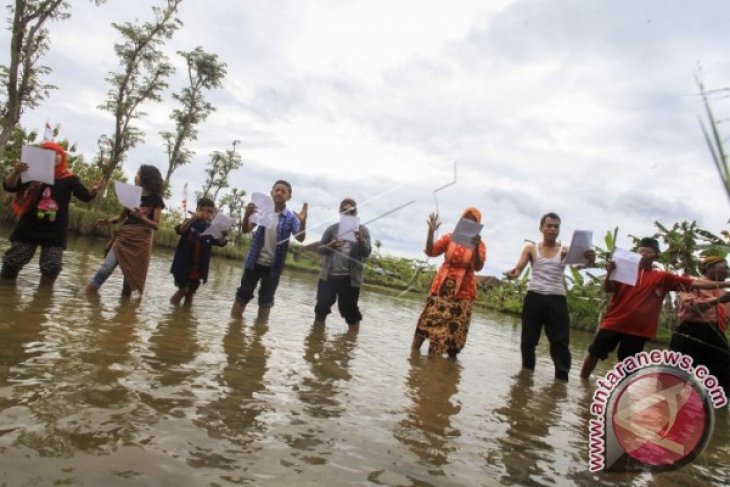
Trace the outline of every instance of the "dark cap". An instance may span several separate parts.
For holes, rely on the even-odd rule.
[[[661,252],[659,248],[659,242],[655,239],[650,237],[646,237],[641,239],[637,246],[638,247],[644,247],[653,249],[657,254],[660,254]]]

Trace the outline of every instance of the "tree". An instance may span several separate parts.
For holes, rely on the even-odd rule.
[[[203,197],[211,198],[215,202],[221,189],[230,187],[228,180],[229,174],[234,170],[241,168],[243,165],[243,161],[240,155],[235,148],[241,142],[235,139],[232,144],[232,148],[222,153],[219,151],[214,151],[211,155],[211,159],[206,170],[207,178],[202,192],[198,192],[198,198]]]
[[[226,209],[228,214],[234,219],[234,228],[240,225],[242,218],[243,208],[245,204],[244,198],[246,194],[246,191],[233,188],[230,192],[226,194],[221,198],[220,205],[220,209]]]
[[[244,198],[247,191],[234,188],[221,198],[219,209],[226,212],[233,218],[234,222],[228,237],[232,241],[237,244],[241,243],[243,238],[243,234],[241,230],[241,226],[243,211],[245,204]]]
[[[14,132],[16,126],[19,122],[24,109],[36,107],[56,86],[42,82],[42,77],[50,73],[52,69],[39,63],[49,49],[50,39],[46,26],[46,22],[67,19],[70,15],[67,11],[69,7],[68,2],[61,0],[15,0],[15,4],[8,6],[12,15],[9,20],[11,33],[9,66],[0,65],[0,93],[3,99],[0,103],[0,157],[4,151]]]
[[[175,123],[175,132],[160,132],[167,150],[168,160],[168,167],[164,182],[166,193],[169,193],[169,185],[172,174],[179,166],[189,163],[194,153],[185,147],[185,142],[198,139],[196,126],[205,120],[215,109],[204,97],[204,92],[220,86],[222,80],[226,73],[226,64],[218,60],[218,55],[206,53],[199,45],[195,50],[186,52],[177,51],[186,61],[187,66],[188,84],[181,92],[171,95],[183,106],[174,110],[170,117]]]
[[[718,255],[725,256],[728,252],[728,244],[720,237],[699,227],[695,221],[690,222],[684,221],[674,223],[671,228],[654,221],[658,231],[654,234],[654,238],[660,238],[667,247],[661,254],[658,260],[667,270],[675,272],[680,271],[686,275],[700,275],[699,264],[702,258],[709,255]]]
[[[2,155],[0,158],[0,179],[4,179],[5,176],[20,158],[22,145],[29,145],[34,143],[38,135],[36,131],[26,132],[20,125],[16,125],[10,133],[7,141],[2,148]]]
[[[137,25],[127,22],[123,24],[111,24],[122,35],[123,41],[114,45],[114,49],[121,63],[122,71],[117,73],[112,72],[106,80],[111,84],[106,101],[99,108],[113,113],[115,118],[114,132],[112,136],[102,135],[99,140],[99,157],[97,163],[102,170],[103,188],[105,188],[114,171],[120,168],[126,157],[127,152],[143,140],[144,132],[130,124],[135,119],[139,119],[146,114],[139,109],[145,101],[161,101],[161,93],[168,85],[166,80],[173,73],[174,69],[160,48],[183,23],[175,16],[180,0],[167,0],[166,8],[152,7],[156,20]]]

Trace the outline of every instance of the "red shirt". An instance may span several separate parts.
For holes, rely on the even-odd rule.
[[[655,338],[662,304],[665,296],[671,291],[689,289],[694,279],[662,271],[655,270],[651,271],[640,270],[637,285],[631,286],[616,282],[616,291],[611,301],[610,306],[599,328],[651,339]]]

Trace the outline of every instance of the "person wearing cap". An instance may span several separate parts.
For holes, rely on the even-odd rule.
[[[52,283],[61,271],[63,251],[67,244],[69,206],[72,195],[82,201],[87,202],[94,199],[101,184],[101,179],[97,179],[90,191],[84,186],[79,177],[68,168],[66,149],[60,145],[51,141],[42,143],[41,148],[55,152],[54,183],[51,185],[37,181],[21,181],[21,174],[28,170],[28,163],[19,160],[3,181],[3,189],[16,194],[11,204],[18,221],[9,239],[12,244],[3,257],[0,278],[14,280],[20,271],[32,258],[38,246],[41,247],[40,260],[41,282]]]
[[[544,237],[539,244],[530,243],[525,246],[515,267],[503,274],[509,279],[517,279],[526,266],[530,263],[532,274],[523,304],[521,338],[522,368],[532,371],[536,367],[536,350],[543,326],[550,345],[550,354],[554,364],[556,379],[567,381],[572,360],[569,347],[570,323],[567,301],[567,293],[563,278],[566,265],[563,261],[568,253],[568,247],[564,247],[557,240],[560,231],[561,219],[556,213],[550,212],[541,217],[539,230]],[[585,265],[592,265],[595,259],[595,250],[589,250],[584,253]]]
[[[689,292],[679,293],[679,312],[680,324],[673,334],[670,344],[670,349],[691,356],[695,365],[705,365],[716,378],[727,394],[730,394],[730,347],[725,333],[730,317],[730,292],[718,289],[694,289]],[[704,258],[699,266],[703,276],[696,280],[713,284],[719,281],[724,281],[728,276],[728,265],[726,259],[717,255]]]
[[[670,291],[688,291],[696,289],[716,289],[728,287],[730,283],[704,280],[696,280],[687,276],[682,276],[652,268],[654,262],[660,255],[658,240],[647,237],[641,239],[636,250],[641,256],[637,281],[634,286],[616,282],[610,278],[616,266],[613,262],[609,262],[603,288],[605,292],[614,293],[607,312],[589,349],[581,371],[581,378],[588,378],[599,360],[605,360],[612,351],[618,347],[618,359],[622,360],[643,351],[645,341],[655,339],[662,304],[665,297]]]
[[[333,305],[337,301],[339,311],[352,331],[358,330],[362,316],[358,305],[360,289],[363,280],[363,264],[365,260],[371,253],[370,233],[364,225],[359,225],[358,229],[354,234],[354,240],[339,237],[339,222],[329,226],[322,235],[318,249],[321,256],[321,269],[319,277],[316,299],[315,314],[315,324],[323,324]],[[357,203],[351,198],[345,198],[340,204],[339,210],[341,215],[357,216]]]
[[[477,286],[475,272],[482,269],[486,260],[486,246],[479,234],[473,237],[469,245],[458,243],[452,240],[452,233],[447,233],[434,242],[434,233],[440,225],[438,214],[432,213],[427,221],[428,227],[425,252],[428,257],[436,257],[444,253],[444,260],[432,282],[426,304],[419,318],[412,343],[412,352],[419,352],[424,340],[429,339],[428,351],[429,355],[442,355],[446,353],[453,359],[462,350],[465,345],[469,328],[473,302],[476,298]],[[462,218],[481,223],[481,213],[477,208],[471,207],[463,211]]]

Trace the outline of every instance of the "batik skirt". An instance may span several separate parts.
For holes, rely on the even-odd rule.
[[[454,299],[455,282],[450,279],[446,279],[441,287],[439,295],[430,295],[427,299],[425,307],[419,318],[416,330],[417,335],[429,340],[429,354],[459,353],[465,345],[469,328],[473,301],[465,299]]]

